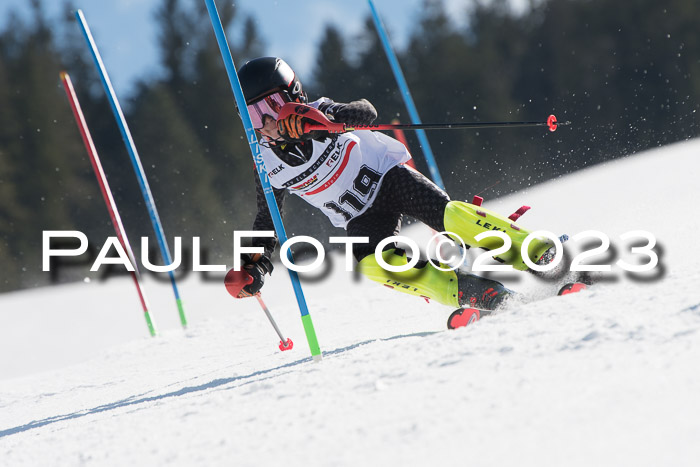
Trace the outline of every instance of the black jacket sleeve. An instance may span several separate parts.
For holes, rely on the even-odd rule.
[[[256,231],[266,230],[270,230],[274,231],[274,226],[265,197],[261,183],[256,169],[254,169],[254,176],[256,187],[256,196],[257,212],[252,229]],[[251,244],[253,246],[262,246],[265,250],[265,256],[270,259],[278,241],[276,234],[274,237],[253,237]],[[273,192],[281,215],[283,212],[283,208],[286,190],[273,188]]]
[[[345,104],[345,103],[326,102],[319,105],[319,110],[323,112],[327,115],[332,118],[334,122],[340,123],[344,123],[349,126],[370,125],[377,117],[377,112],[375,108],[370,102],[365,99],[362,99]]]

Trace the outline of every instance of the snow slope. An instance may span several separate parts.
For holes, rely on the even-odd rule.
[[[353,278],[336,259],[329,279],[304,285],[324,356],[321,363],[311,362],[287,275],[279,268],[266,286],[265,297],[282,330],[295,340],[293,351],[278,352],[276,335],[255,302],[231,300],[219,283],[205,283],[193,278],[180,285],[192,327],[186,331],[178,329],[177,314],[168,286],[150,281],[145,285],[162,335],[148,339],[129,279],[80,284],[0,295],[0,465],[400,465],[540,466],[545,465],[697,465],[700,461],[700,304],[696,208],[699,141],[689,141],[595,167],[484,205],[508,214],[524,203],[534,207],[520,222],[524,226],[574,234],[591,228],[606,233],[623,256],[629,247],[617,238],[624,232],[644,229],[659,239],[660,273],[646,281],[632,280],[616,270],[614,281],[606,281],[581,294],[516,304],[463,330],[444,331],[450,310]],[[508,285],[535,297],[549,286],[530,278],[506,277]]]

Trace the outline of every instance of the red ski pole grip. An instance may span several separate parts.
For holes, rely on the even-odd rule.
[[[333,133],[340,133],[345,132],[345,124],[331,122],[324,113],[317,109],[307,105],[293,102],[289,102],[282,107],[278,115],[278,120],[281,120],[291,115],[298,115],[311,122],[311,123],[306,122],[304,128],[305,132],[312,131],[327,131]]]
[[[556,131],[557,127],[557,121],[556,117],[553,114],[548,117],[547,122],[550,132],[552,132]]]

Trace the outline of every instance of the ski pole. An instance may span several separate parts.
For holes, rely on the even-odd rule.
[[[345,131],[364,130],[392,130],[396,129],[407,130],[414,130],[423,129],[427,130],[442,129],[462,129],[467,128],[471,129],[515,127],[526,127],[547,126],[551,132],[556,131],[557,127],[570,125],[570,121],[559,123],[554,115],[550,115],[546,121],[530,121],[508,122],[468,122],[446,123],[402,124],[383,124],[349,127],[345,125]]]
[[[293,341],[289,338],[285,339],[279,328],[273,318],[268,308],[262,299],[261,294],[257,293],[255,296],[258,302],[262,308],[273,327],[276,332],[280,338],[280,342],[279,347],[281,351],[289,350],[293,348]]]
[[[526,127],[547,126],[552,133],[560,126],[564,126],[571,125],[569,121],[559,123],[554,115],[550,115],[546,121],[495,122],[468,122],[446,123],[403,124],[378,124],[350,127],[341,123],[330,123],[330,125],[318,124],[310,124],[305,127],[306,131],[322,130],[332,133],[341,133],[350,131],[365,130],[372,130],[376,131],[387,130],[417,130],[422,129],[426,130],[449,129],[471,129],[494,128],[517,127]]]
[[[291,115],[298,115],[313,121],[304,125],[304,131],[326,131],[332,133],[341,133],[360,130],[394,130],[399,129],[403,130],[432,129],[471,129],[505,127],[525,127],[546,126],[553,133],[559,126],[571,125],[569,121],[559,123],[555,115],[549,115],[546,121],[491,122],[463,122],[449,123],[393,124],[376,124],[360,126],[349,126],[343,123],[332,122],[319,110],[304,104],[291,102],[285,104],[279,112],[278,121]]]
[[[241,292],[245,286],[250,284],[253,282],[253,278],[244,270],[240,270],[230,269],[227,273],[224,280],[225,288],[230,295],[237,299],[241,298]],[[281,351],[289,350],[293,348],[293,343],[291,339],[285,339],[279,328],[273,318],[268,308],[262,299],[260,292],[257,292],[255,296],[276,332],[281,340],[279,346]]]

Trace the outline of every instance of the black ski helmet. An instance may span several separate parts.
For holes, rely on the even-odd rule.
[[[246,62],[238,71],[238,77],[243,90],[247,106],[270,94],[280,91],[286,93],[290,101],[306,102],[306,95],[302,89],[302,84],[292,69],[284,60],[274,57],[261,57]]]

